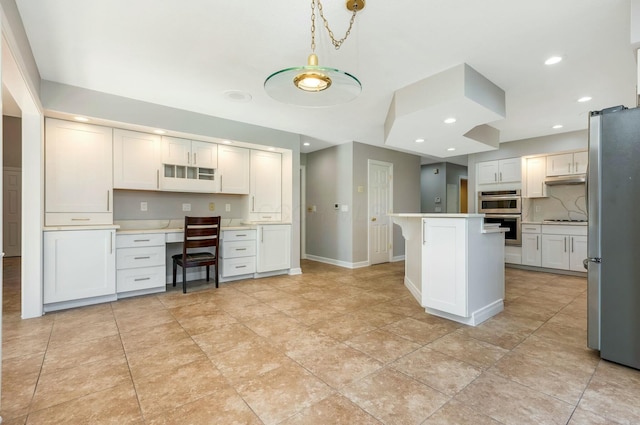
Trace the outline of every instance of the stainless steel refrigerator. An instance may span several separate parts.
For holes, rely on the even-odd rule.
[[[640,108],[628,109],[620,106],[591,113],[589,127],[589,161],[587,177],[587,202],[589,215],[588,242],[588,258],[584,261],[588,270],[588,347],[599,350],[602,358],[640,370]]]

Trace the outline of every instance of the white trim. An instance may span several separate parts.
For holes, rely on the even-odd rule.
[[[7,166],[3,166],[3,171],[16,172],[22,172],[22,168],[18,167]]]
[[[428,307],[424,310],[428,313],[454,321],[472,326],[476,326],[478,325],[504,310],[504,304],[502,298],[474,312],[468,317],[464,317]]]
[[[405,275],[404,279],[404,283],[405,287],[409,290],[418,303],[421,304],[422,297],[421,295],[421,291],[420,287],[416,285]]]
[[[288,274],[291,275],[301,275],[302,273],[302,268],[293,268],[291,269],[290,269]]]
[[[396,262],[405,261],[405,255],[401,255],[397,256],[393,256],[391,262]]]
[[[367,238],[367,263],[371,265],[371,247],[370,224],[371,220],[370,211],[370,168],[372,164],[383,166],[389,168],[389,174],[390,178],[388,182],[388,191],[389,197],[388,201],[390,209],[387,214],[393,211],[393,175],[394,177],[393,163],[370,159],[368,159],[367,162]],[[388,232],[388,239],[391,246],[389,249],[387,261],[390,262],[392,261],[394,247],[393,244],[393,223],[387,215],[387,220],[389,221]]]
[[[300,188],[301,186],[300,195],[300,232],[301,236],[300,241],[300,259],[307,259],[306,248],[306,165],[300,165]]]
[[[308,254],[306,259],[319,262],[338,266],[351,269],[361,268],[366,267],[370,265],[368,261],[359,262],[357,263],[353,263],[322,257],[317,256]]]

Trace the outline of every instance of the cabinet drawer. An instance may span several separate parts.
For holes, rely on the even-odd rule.
[[[557,235],[582,236],[587,236],[588,232],[588,226],[584,225],[555,225],[551,224],[549,225],[542,225],[542,233],[545,234]]]
[[[160,266],[164,266],[165,262],[165,246],[159,247],[127,248],[117,249],[116,267],[118,270],[142,267]]]
[[[117,293],[146,289],[165,286],[165,266],[157,266],[155,267],[148,267],[132,269],[118,270],[117,273]]]
[[[223,241],[222,246],[221,254],[222,258],[233,258],[242,257],[255,256],[256,252],[256,242],[253,240],[244,241]]]
[[[541,233],[541,225],[537,224],[522,224],[521,227],[521,232],[524,233]]]
[[[221,269],[221,273],[223,277],[228,277],[247,274],[251,274],[255,273],[256,268],[255,257],[242,257],[240,258],[222,259],[220,263]]]
[[[164,246],[165,242],[165,233],[158,233],[156,234],[116,234],[116,247],[119,248],[141,247],[154,246]]]
[[[231,241],[252,240],[256,240],[256,229],[251,229],[249,230],[226,230],[222,232],[222,239],[226,242]]]
[[[281,213],[277,212],[250,212],[249,217],[250,221],[255,222],[281,222]]]
[[[113,224],[113,212],[100,212],[96,213],[45,213],[45,226],[76,226],[99,225],[109,225]]]

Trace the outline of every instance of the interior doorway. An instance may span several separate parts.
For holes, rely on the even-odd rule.
[[[468,213],[468,177],[460,177],[459,182],[459,213]]]
[[[300,259],[306,259],[306,166],[301,164],[300,171],[300,237]]]

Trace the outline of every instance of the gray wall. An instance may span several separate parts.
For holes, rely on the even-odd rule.
[[[353,213],[351,189],[352,183],[352,169],[353,145],[348,143],[307,154],[306,173],[307,188],[306,193],[306,254],[346,262],[352,262],[352,229],[351,218]],[[349,212],[344,212],[334,209],[334,203],[350,205]],[[308,211],[313,205],[316,209],[315,213]]]
[[[2,141],[3,166],[11,167],[22,168],[22,130],[21,128],[22,122],[21,118],[7,116],[3,116]]]
[[[469,212],[476,212],[476,164],[479,162],[532,155],[551,153],[574,150],[587,149],[588,145],[588,134],[587,130],[581,130],[548,136],[526,139],[516,141],[501,143],[498,150],[469,155],[468,160],[469,193],[468,202]]]
[[[316,205],[316,212],[307,212],[306,250],[307,254],[349,263],[360,263],[368,260],[368,160],[377,160],[393,164],[393,212],[419,212],[420,204],[420,157],[356,142],[324,149],[306,155],[307,188],[306,193],[306,208]],[[393,256],[404,256],[404,241],[398,226],[394,226],[393,247]],[[333,209],[335,203],[348,205],[348,212]],[[363,186],[364,192],[358,192],[357,186]]]
[[[114,190],[114,220],[147,220],[180,219],[187,215],[197,216],[218,215],[224,218],[244,218],[248,209],[248,195],[233,195],[150,191]],[[182,203],[191,203],[191,212],[182,211]],[[148,212],[140,211],[140,202],[147,202]],[[230,204],[231,212],[225,212],[225,204]],[[214,211],[210,211],[209,205],[214,202]]]
[[[283,207],[292,210],[292,259],[291,268],[300,268],[300,220],[295,212],[300,210],[300,135],[206,115],[108,94],[44,80],[41,85],[41,101],[46,110],[72,114],[78,114],[119,123],[124,123],[208,137],[223,138],[244,142],[290,149],[292,153],[292,205]]]
[[[420,173],[420,183],[421,195],[420,212],[425,213],[436,213],[436,206],[441,208],[441,212],[445,212],[446,204],[446,163],[435,163],[421,166]],[[438,203],[435,202],[435,197],[440,197],[442,202]]]

